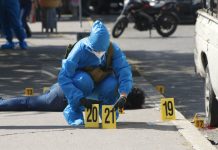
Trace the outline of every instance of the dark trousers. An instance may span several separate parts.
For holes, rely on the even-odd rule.
[[[0,100],[0,111],[63,111],[67,104],[67,100],[66,100],[62,91],[59,85],[58,84],[54,84],[48,92],[42,95],[36,96],[30,96],[16,97],[11,99],[5,100]]]
[[[30,28],[27,23],[27,18],[30,14],[32,6],[32,1],[30,0],[25,0],[25,1],[20,3],[21,12],[21,16],[22,24],[26,32],[27,36],[27,37],[31,37],[31,32]]]
[[[0,17],[2,21],[2,28],[3,32],[5,35],[8,42],[12,42],[13,36],[13,34],[12,29],[19,40],[20,41],[24,41],[24,40],[26,36],[25,32],[22,25],[20,17],[20,7],[19,0],[0,0]]]

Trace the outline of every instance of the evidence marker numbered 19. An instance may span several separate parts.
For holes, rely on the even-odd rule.
[[[174,120],[176,119],[175,112],[174,98],[162,98],[161,101],[161,119],[164,121],[170,120]]]

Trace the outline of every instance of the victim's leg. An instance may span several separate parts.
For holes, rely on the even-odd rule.
[[[0,100],[0,111],[27,111],[28,109],[28,101],[29,97],[16,97],[18,98],[13,98],[6,100]]]
[[[30,98],[28,102],[28,106],[29,110],[38,111],[63,111],[66,106],[67,106],[67,102],[63,93],[63,92],[60,87],[59,84],[54,84],[50,90],[46,93],[42,95],[35,97]]]
[[[32,96],[18,97],[6,100],[0,100],[0,111],[63,111],[67,104],[63,93],[59,85],[58,84],[54,84],[50,90],[50,91],[42,95],[36,96]]]

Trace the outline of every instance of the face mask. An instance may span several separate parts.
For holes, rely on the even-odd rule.
[[[96,57],[101,58],[106,52],[105,51],[101,51],[95,52],[97,51],[92,51],[92,52]]]

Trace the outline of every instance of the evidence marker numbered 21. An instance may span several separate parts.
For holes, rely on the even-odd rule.
[[[115,129],[116,127],[116,111],[114,110],[112,105],[103,105],[102,108],[102,128],[105,129]]]

